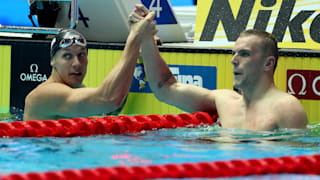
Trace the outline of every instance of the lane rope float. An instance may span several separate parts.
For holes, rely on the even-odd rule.
[[[306,155],[294,157],[286,156],[285,157],[241,160],[222,161],[193,163],[156,165],[144,166],[120,167],[102,167],[91,169],[69,169],[58,171],[24,173],[16,173],[2,176],[1,180],[68,180],[72,179],[79,180],[90,180],[94,179],[105,180],[137,180],[161,178],[206,178],[229,177],[272,174],[299,174],[320,175],[320,154],[318,155]]]
[[[119,180],[136,179],[171,178],[230,177],[255,175],[276,174],[286,173],[293,174],[303,174],[320,175],[320,154],[318,155],[308,155],[293,157],[288,156],[277,158],[272,158],[224,161],[208,162],[176,164],[124,167],[101,167],[93,169],[67,169],[59,171],[20,173],[16,173],[0,176],[2,180],[64,180],[75,179],[79,180],[104,179],[121,179]],[[110,134],[133,133],[140,132],[144,130],[154,130],[164,128],[193,127],[202,124],[212,124],[217,121],[218,115],[212,116],[204,112],[195,112],[191,113],[160,115],[140,115],[130,116],[126,115],[120,116],[93,117],[37,121],[38,120],[24,121],[17,121],[9,123],[4,122],[0,124],[0,137],[39,137],[50,136],[63,137],[86,136],[101,134]]]
[[[114,116],[97,117],[81,118],[63,119],[55,120],[46,120],[42,121],[36,120],[23,121],[5,122],[0,123],[0,137],[43,137],[48,136],[65,137],[86,136],[102,134],[112,134],[135,133],[145,130],[154,130],[164,128],[193,127],[202,124],[212,125],[217,119],[218,115],[211,116],[205,112],[195,112],[193,113],[170,114],[164,115],[140,115],[128,116],[130,115]]]

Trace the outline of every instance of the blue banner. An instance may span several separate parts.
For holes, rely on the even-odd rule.
[[[212,90],[216,89],[217,81],[217,68],[214,66],[199,66],[179,65],[169,65],[169,67],[171,71],[178,81],[185,84],[192,84],[197,86],[206,88]],[[152,93],[147,81],[144,69],[144,65],[141,63],[136,65],[136,70],[135,68],[134,76],[130,90],[130,92]]]

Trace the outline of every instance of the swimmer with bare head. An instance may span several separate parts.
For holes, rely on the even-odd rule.
[[[273,130],[279,128],[305,128],[308,123],[306,112],[301,103],[295,97],[284,92],[278,89],[274,82],[274,72],[276,68],[279,54],[276,39],[268,32],[256,30],[246,30],[240,34],[233,47],[231,63],[233,67],[233,85],[240,93],[227,89],[210,90],[189,84],[182,84],[176,80],[165,61],[161,56],[151,33],[143,36],[145,40],[142,44],[142,54],[144,61],[144,66],[149,84],[154,94],[159,100],[182,109],[189,112],[200,111],[205,111],[213,114],[218,113],[222,126],[228,128],[236,128],[254,130]],[[142,5],[136,5],[136,9],[132,12],[130,16],[135,17],[135,23],[144,20],[144,16],[149,14],[148,9]]]

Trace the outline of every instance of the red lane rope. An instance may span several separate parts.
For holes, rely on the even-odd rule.
[[[120,116],[92,117],[86,118],[78,118],[40,121],[38,120],[20,121],[10,122],[12,123],[4,122],[0,123],[0,137],[39,137],[50,136],[63,137],[86,136],[101,134],[114,134],[133,133],[140,132],[144,130],[152,130],[164,128],[172,128],[196,126],[200,124],[213,124],[216,120],[218,116],[216,115],[212,117],[207,113],[203,112],[195,112],[193,113],[184,113],[175,115],[171,114],[167,115],[140,115],[130,116],[126,115]]]
[[[120,167],[88,169],[74,169],[39,173],[35,172],[24,174],[16,173],[8,175],[3,175],[0,179],[7,180],[64,180],[75,179],[79,180],[104,179],[118,179],[122,180],[133,179],[174,178],[219,177],[228,177],[269,174],[289,173],[300,174],[311,174],[320,175],[320,155],[313,155],[311,156],[306,156],[288,157],[240,160],[193,163],[176,164],[156,165],[146,166]],[[62,137],[87,136],[97,134],[110,134],[133,133],[140,132],[144,130],[152,130],[164,128],[191,127],[203,124],[213,124],[217,119],[217,115],[211,117],[208,113],[202,112],[196,112],[189,114],[185,113],[176,115],[156,115],[116,116],[99,117],[64,119],[39,121],[33,120],[24,122],[19,121],[8,123],[0,123],[0,137],[34,137],[53,136]]]
[[[294,174],[299,174],[320,175],[320,155],[303,155],[305,156],[289,157],[288,156],[277,158],[267,158],[259,159],[239,160],[223,161],[194,163],[174,164],[125,167],[118,167],[106,168],[102,167],[94,169],[87,169],[54,171],[39,173],[33,173],[20,174],[18,173],[2,176],[2,180],[71,180],[69,179],[84,180],[98,179],[105,180],[137,180],[159,178],[207,178],[228,177],[245,176],[254,175],[277,174],[285,173]]]

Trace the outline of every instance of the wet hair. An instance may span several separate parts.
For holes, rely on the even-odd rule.
[[[60,42],[65,39],[71,39],[75,38],[80,39],[84,39],[85,41],[85,37],[79,32],[73,29],[61,29],[52,40],[51,43],[51,47],[50,52],[51,60],[52,60],[57,51],[58,51],[64,47],[61,47]]]
[[[262,40],[261,43],[261,49],[264,50],[264,54],[267,56],[274,56],[275,58],[274,72],[276,69],[279,56],[278,43],[276,39],[272,34],[265,31],[252,29],[251,30],[247,30],[242,32],[239,37],[246,37],[252,35],[258,36]]]

